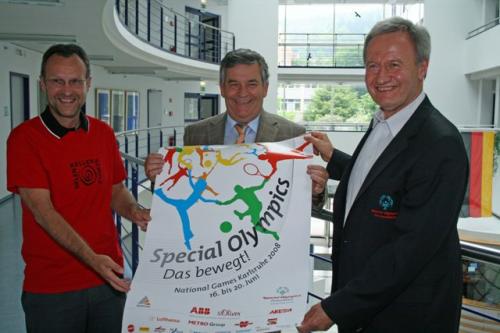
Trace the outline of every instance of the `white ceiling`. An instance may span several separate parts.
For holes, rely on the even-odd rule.
[[[89,55],[92,64],[104,67],[111,73],[132,74],[140,74],[162,78],[168,80],[198,80],[206,76],[206,70],[198,71],[196,67],[181,71],[175,71],[176,65],[166,60],[160,64],[146,61],[140,57],[134,57],[113,45],[104,33],[102,15],[107,0],[61,0],[55,4],[45,4],[54,0],[31,1],[19,0],[0,0],[0,40],[7,41],[34,51],[42,53],[51,45],[57,43],[76,43],[83,47]]]

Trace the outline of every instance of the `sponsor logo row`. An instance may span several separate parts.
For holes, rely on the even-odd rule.
[[[127,327],[127,331],[130,333],[138,332],[141,333],[153,332],[154,333],[183,333],[183,331],[176,328],[166,328],[160,325],[156,327],[142,326],[137,326],[137,327],[133,324],[129,324]],[[221,328],[227,325],[224,323],[219,323],[204,321],[193,320],[189,320],[187,324],[195,326],[214,327],[219,327]],[[250,321],[239,321],[233,325],[242,329],[249,328],[254,324]],[[278,318],[267,318],[267,325],[278,325]],[[224,333],[224,331],[221,331],[217,333]],[[241,333],[244,331],[237,331]]]

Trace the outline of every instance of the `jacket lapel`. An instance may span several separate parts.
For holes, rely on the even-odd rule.
[[[378,176],[392,161],[395,158],[408,147],[408,143],[419,131],[422,125],[422,124],[429,115],[428,109],[431,105],[427,96],[401,130],[382,153],[376,161],[368,173],[359,191],[353,204],[354,205],[356,201],[367,189]]]
[[[266,111],[262,111],[261,114],[258,128],[256,136],[255,142],[274,142],[277,136],[279,129],[279,124],[275,121],[269,118]]]
[[[360,151],[371,132],[373,124],[373,119],[369,125],[368,130],[367,130],[357,146],[353,154],[345,171],[342,176],[337,189],[335,192],[334,205],[335,203],[334,214],[338,214],[337,219],[341,219],[341,223],[337,224],[342,227],[345,213],[345,205],[349,178],[355,161],[358,156]]]
[[[210,121],[210,127],[207,132],[207,136],[206,141],[208,145],[220,145],[224,143],[225,126],[227,115],[226,117],[226,112],[215,117]]]

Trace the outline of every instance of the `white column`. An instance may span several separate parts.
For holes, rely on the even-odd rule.
[[[278,46],[278,0],[230,0],[228,3],[228,25],[227,30],[234,32],[236,43],[235,48],[248,48],[256,51],[264,57],[269,67],[270,76],[269,81],[269,89],[267,97],[264,101],[264,109],[269,112],[275,113],[277,109],[277,86]]]
[[[499,126],[500,128],[500,76],[496,78],[495,92],[495,96],[494,115],[494,126],[498,128]]]
[[[471,82],[465,74],[464,67],[464,51],[467,33],[471,30],[482,25],[481,17],[482,13],[482,3],[466,0],[425,0],[424,13],[424,24],[430,32],[432,44],[430,63],[427,77],[424,84],[424,88],[432,103],[449,119],[456,124],[465,125],[479,123],[476,115],[478,104],[478,99],[475,81]]]
[[[474,113],[475,117],[475,121],[473,125],[481,125],[481,116],[484,105],[484,93],[485,87],[484,80],[480,80],[479,82],[478,89],[478,95],[479,97],[477,103],[477,108]]]

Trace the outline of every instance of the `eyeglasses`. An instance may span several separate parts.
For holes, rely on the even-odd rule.
[[[71,79],[67,81],[64,80],[59,78],[51,78],[45,80],[47,84],[53,87],[61,88],[61,87],[65,86],[66,82],[71,88],[79,88],[83,87],[87,80],[85,79]]]

